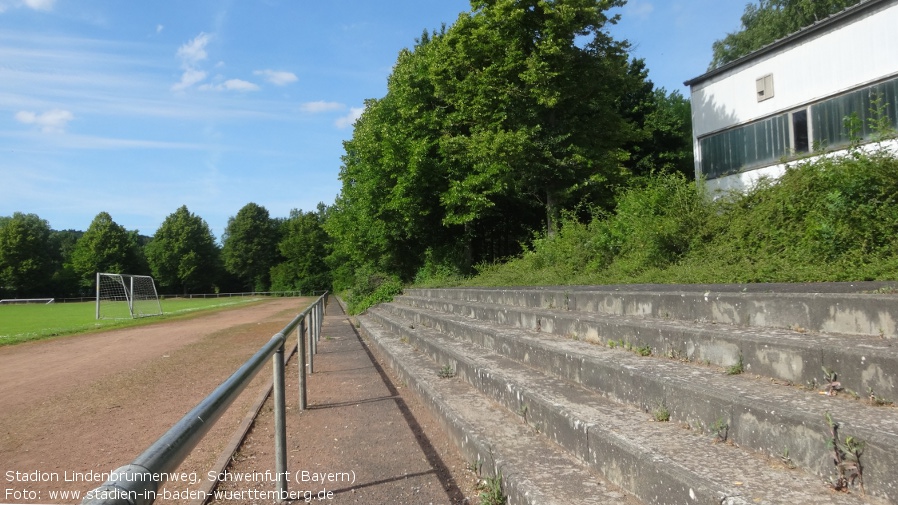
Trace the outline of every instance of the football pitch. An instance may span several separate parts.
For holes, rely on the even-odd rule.
[[[33,340],[39,340],[51,337],[81,333],[109,328],[117,328],[147,324],[197,311],[228,307],[260,300],[261,297],[198,298],[197,299],[172,298],[160,300],[164,316],[149,317],[136,319],[95,319],[96,302],[40,304],[0,305],[0,346],[10,345]]]

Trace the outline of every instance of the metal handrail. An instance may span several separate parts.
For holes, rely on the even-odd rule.
[[[299,326],[297,347],[301,350],[299,367],[300,381],[299,401],[301,410],[306,408],[305,379],[305,351],[307,343],[309,348],[309,373],[315,348],[314,342],[319,338],[328,292],[326,292],[299,314],[227,379],[131,463],[110,472],[108,481],[89,492],[81,503],[85,505],[148,505],[153,503],[167,474],[176,470],[226,410],[258,373],[267,359],[273,356],[275,415],[275,449],[278,493],[286,494],[286,449],[284,373],[285,373],[284,344],[288,335]],[[305,338],[307,317],[312,322],[308,326],[309,338]]]

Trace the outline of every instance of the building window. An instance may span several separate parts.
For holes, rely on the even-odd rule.
[[[877,133],[877,123],[882,120],[884,126],[894,128],[898,125],[898,79],[893,79],[876,85],[844,94],[821,102],[812,106],[811,115],[815,143],[822,147],[843,147],[849,144],[853,135],[859,140],[871,140]]]
[[[701,158],[700,167],[702,175],[709,179],[720,177],[759,167],[778,163],[794,154],[808,153],[813,148],[839,148],[847,146],[855,135],[858,141],[873,140],[877,134],[888,133],[878,129],[898,129],[898,77],[893,79],[814,103],[807,108],[774,116],[748,124],[731,128],[699,139]],[[772,75],[771,80],[769,89],[772,94]],[[760,92],[761,81],[767,77],[758,80]]]
[[[738,172],[748,168],[771,164],[788,155],[790,150],[789,114],[777,116],[722,132],[700,139],[701,157],[701,169],[704,176],[710,179]]]
[[[757,101],[760,102],[774,97],[773,76],[771,73],[756,80]]]
[[[807,109],[804,110],[796,111],[791,114],[792,118],[793,141],[792,148],[795,153],[805,153],[809,152],[809,133],[808,128]]]

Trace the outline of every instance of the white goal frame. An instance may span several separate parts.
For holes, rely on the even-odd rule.
[[[0,305],[13,304],[51,304],[55,302],[55,298],[35,298],[21,299],[15,298],[17,299],[0,299]]]
[[[162,315],[163,313],[153,278],[145,275],[138,275],[103,273],[98,272],[96,279],[96,319],[124,319]]]

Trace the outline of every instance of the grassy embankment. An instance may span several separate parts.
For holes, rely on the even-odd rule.
[[[568,218],[555,238],[537,237],[523,255],[500,264],[480,265],[476,276],[469,278],[448,275],[418,279],[417,285],[430,286],[474,285],[483,286],[645,283],[715,283],[898,280],[898,158],[881,149],[869,155],[855,149],[843,157],[794,162],[779,181],[763,181],[747,193],[734,193],[713,199],[692,181],[678,175],[662,175],[648,178],[620,193],[614,213],[595,214],[591,222],[584,223]]]

